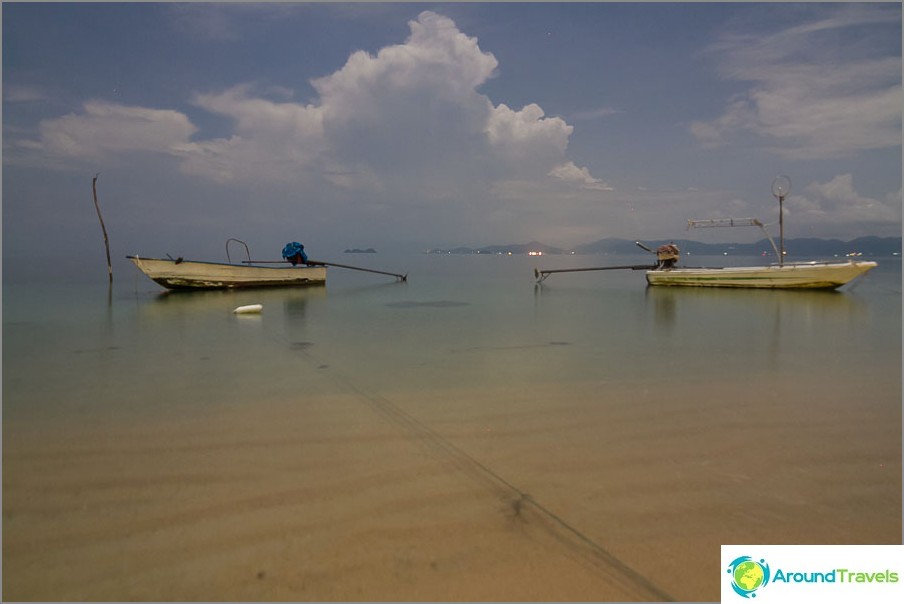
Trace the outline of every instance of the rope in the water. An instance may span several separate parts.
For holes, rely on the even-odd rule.
[[[530,505],[553,522],[573,535],[589,548],[596,558],[616,571],[636,587],[642,588],[644,598],[651,595],[657,599],[665,601],[675,601],[672,597],[649,580],[620,560],[607,550],[493,470],[399,408],[389,400],[380,395],[366,392],[342,375],[336,375],[336,379],[363,397],[390,419],[414,433],[431,447],[439,450],[455,460],[456,464],[467,473],[489,482],[490,487],[505,494],[515,494],[522,505]],[[505,488],[499,490],[499,485]]]
[[[371,407],[391,422],[401,427],[416,437],[428,447],[450,460],[463,472],[487,484],[491,489],[504,496],[516,496],[511,502],[519,509],[528,504],[549,521],[563,529],[586,547],[591,559],[601,565],[626,590],[648,600],[675,601],[674,598],[592,539],[493,470],[461,449],[381,395],[366,390],[358,385],[350,378],[306,349],[300,351],[302,356],[316,367],[329,366],[331,377],[369,403]]]

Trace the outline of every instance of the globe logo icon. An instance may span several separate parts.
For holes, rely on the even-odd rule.
[[[726,572],[731,576],[732,588],[737,594],[745,598],[756,598],[756,591],[768,584],[770,577],[769,565],[762,559],[757,561],[748,556],[741,556],[732,561]]]

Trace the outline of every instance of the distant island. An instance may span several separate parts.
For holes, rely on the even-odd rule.
[[[476,254],[499,255],[508,255],[525,254],[530,255],[565,254],[572,253],[561,248],[551,246],[534,241],[526,244],[494,245],[478,248],[462,247],[448,248],[450,249],[434,248],[429,249],[424,253],[433,254]]]
[[[343,253],[377,253],[375,249],[371,248],[364,249],[354,248],[352,249],[345,249]]]
[[[429,254],[476,254],[499,255],[548,255],[571,254],[594,255],[635,255],[642,252],[633,240],[606,238],[594,242],[567,249],[546,245],[535,241],[523,244],[497,245],[474,248],[464,246],[451,248],[432,248],[425,251]],[[902,249],[902,238],[866,236],[847,241],[835,239],[802,238],[785,240],[785,252],[790,257],[807,257],[818,256],[841,257],[851,255],[874,256],[900,256]],[[648,240],[641,242],[653,249],[660,245],[673,242],[687,255],[732,255],[747,256],[776,255],[769,240],[764,238],[754,243],[745,244],[735,243],[724,243],[712,244],[683,239],[663,240]]]

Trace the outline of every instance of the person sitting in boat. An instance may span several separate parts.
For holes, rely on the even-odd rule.
[[[282,251],[282,257],[294,266],[296,266],[301,263],[307,264],[308,258],[304,250],[304,246],[298,242],[292,242],[286,244]]]

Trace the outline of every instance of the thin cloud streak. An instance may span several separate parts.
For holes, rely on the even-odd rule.
[[[571,117],[576,120],[593,120],[606,118],[623,113],[621,109],[605,106],[594,109],[585,111],[578,111],[571,114]]]
[[[244,29],[248,24],[257,21],[272,21],[281,19],[298,12],[310,9],[304,3],[250,3],[246,2],[208,3],[183,2],[168,4],[166,8],[171,27],[175,31],[189,38],[198,38],[217,43],[228,43],[242,38]]]
[[[3,86],[3,97],[4,101],[12,103],[29,103],[39,101],[45,101],[50,99],[50,95],[41,88],[36,86],[13,86]]]
[[[833,15],[764,35],[726,33],[709,51],[720,58],[720,70],[725,78],[753,84],[748,91],[731,99],[724,113],[716,119],[693,121],[688,128],[704,146],[717,147],[738,141],[742,133],[753,134],[763,147],[782,157],[802,159],[844,158],[861,151],[901,146],[901,57],[863,57],[864,50],[846,53],[837,49],[839,37],[857,37],[856,28],[866,24],[900,25],[900,18],[882,8],[852,9],[844,5]],[[831,33],[832,44],[827,44],[824,37]]]

